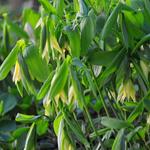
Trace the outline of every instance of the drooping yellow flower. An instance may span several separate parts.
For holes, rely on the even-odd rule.
[[[62,49],[61,49],[55,36],[52,35],[50,38],[51,48],[54,49],[58,50],[61,54],[62,53]]]
[[[128,81],[127,79],[127,81],[122,83],[119,89],[118,96],[117,100],[122,102],[123,103],[125,99],[125,98],[130,99],[131,98],[134,102],[136,98],[135,97],[135,93],[136,95],[134,86],[131,80],[130,78]]]
[[[44,59],[44,57],[47,63],[48,63],[50,58],[49,54],[48,41],[46,41],[46,44],[44,50],[42,54],[42,58]]]
[[[72,85],[69,89],[68,94],[68,104],[70,104],[74,99],[75,95],[73,86]]]
[[[16,61],[15,67],[13,75],[13,80],[12,78],[13,82],[15,82],[16,85],[17,83],[17,82],[21,80],[21,76],[20,67],[18,61]]]

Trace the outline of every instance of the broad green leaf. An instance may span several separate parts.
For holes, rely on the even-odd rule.
[[[18,56],[18,62],[20,67],[21,79],[22,83],[28,94],[31,94],[36,95],[36,92],[35,87],[33,83],[28,69],[27,64],[26,64],[24,59],[21,53],[19,53]]]
[[[30,115],[22,114],[18,113],[15,119],[17,122],[30,123],[34,122],[35,121],[42,116],[37,115],[39,116]]]
[[[73,0],[74,8],[75,12],[78,12],[79,10],[79,4],[78,0]]]
[[[3,103],[3,110],[2,115],[6,114],[7,113],[11,110],[14,109],[17,104],[17,100],[18,101],[16,97],[14,95],[6,93],[0,93],[0,99]]]
[[[126,121],[113,118],[107,117],[102,117],[101,122],[101,124],[107,127],[114,129],[120,129],[129,127],[132,125],[130,123]]]
[[[62,114],[58,114],[53,123],[53,126],[55,134],[58,136],[59,128],[61,122],[63,118],[63,115]]]
[[[125,150],[126,149],[125,144],[125,137],[124,133],[125,135],[124,129],[121,129],[118,133],[113,144],[112,149],[113,150]]]
[[[21,135],[25,133],[30,129],[27,127],[20,127],[18,128],[14,131],[13,131],[12,135],[15,139],[21,137],[19,136],[23,136]]]
[[[120,16],[121,18],[121,28],[123,40],[124,44],[126,48],[127,50],[129,46],[129,43],[128,39],[129,41],[128,36],[128,32],[126,24],[126,21],[124,15]]]
[[[64,0],[56,0],[55,2],[55,6],[57,13],[59,16],[60,17],[62,17],[65,9],[65,4]]]
[[[136,12],[130,12],[128,11],[124,12],[125,15],[129,20],[132,24],[139,28],[140,27],[142,27],[144,22],[144,18],[142,13],[140,10],[135,13]]]
[[[149,10],[150,6],[150,1],[148,0],[144,0],[144,4],[147,11],[150,16],[150,8]]]
[[[24,51],[23,56],[27,65],[29,69],[29,71],[33,76],[34,77],[39,81],[42,82],[46,80],[49,74],[49,69],[45,59],[42,59],[42,57],[39,52],[38,48],[34,47],[36,46],[31,45],[31,46],[26,47]]]
[[[47,119],[45,117],[38,119],[36,122],[36,128],[37,126],[36,130],[38,135],[40,136],[46,133],[48,129],[49,122],[48,119]]]
[[[27,135],[25,145],[24,150],[36,150],[36,128],[35,123],[33,123],[30,128]]]
[[[6,133],[2,133],[1,131],[0,136],[0,141],[2,142],[6,142],[4,143],[8,142],[12,142],[14,140],[10,133],[4,132]]]
[[[89,143],[85,137],[80,127],[76,122],[72,116],[72,118],[70,121],[69,117],[69,113],[68,113],[64,111],[63,110],[63,115],[66,122],[72,131],[76,136],[77,139],[82,142],[85,146],[89,147],[90,146]]]
[[[67,35],[69,39],[71,51],[71,55],[74,57],[80,57],[81,45],[80,33],[79,33],[78,29],[71,29],[70,27],[66,27],[68,28],[65,28],[65,32]]]
[[[149,113],[150,111],[150,100],[148,99],[144,99],[143,102],[144,102],[144,106]]]
[[[79,107],[82,108],[83,108],[83,105],[84,101],[83,96],[81,92],[82,91],[80,81],[79,81],[76,71],[72,68],[74,67],[69,68],[71,69],[71,77],[73,88],[74,89],[76,98],[78,102]]]
[[[127,120],[128,122],[132,123],[143,111],[143,102],[142,101],[140,102],[139,103],[134,109],[129,116]]]
[[[114,58],[118,53],[118,51],[107,51],[93,50],[94,51],[90,51],[88,54],[88,60],[91,64],[105,66],[109,66],[112,62],[112,61]]]
[[[117,5],[113,10],[111,14],[108,18],[105,24],[101,34],[101,40],[104,40],[110,33],[112,29],[112,26],[113,28],[115,24],[119,13],[121,9],[122,5],[123,4],[119,3]]]
[[[81,55],[85,55],[87,53],[87,49],[88,49],[94,37],[95,33],[95,27],[94,18],[90,17],[92,16],[86,16],[88,17],[84,17],[81,21],[80,27],[81,31]]]
[[[84,1],[85,0],[78,0],[80,11],[80,13],[82,16],[86,16],[88,13],[88,9]]]
[[[52,78],[53,78],[54,74],[54,72],[51,72],[48,77],[43,84],[38,93],[36,98],[39,100],[43,98],[47,93],[50,87]]]
[[[89,83],[90,89],[92,90],[93,94],[98,102],[99,100],[99,99],[97,95],[96,85],[95,84],[90,73],[87,68],[84,69],[86,77]]]
[[[67,150],[65,149],[74,150],[75,149],[71,141],[69,136],[68,135],[67,130],[65,128],[64,120],[61,120],[60,124],[59,125],[59,129],[57,137],[58,149],[61,150]]]
[[[0,67],[0,80],[3,80],[5,77],[6,79],[6,77],[12,68],[14,64],[15,64],[17,59],[17,55],[19,51],[19,47],[17,43],[15,46],[11,51],[3,62]]]
[[[19,37],[27,39],[28,37],[27,33],[21,28],[23,27],[21,27],[16,23],[15,23],[10,20],[7,21],[9,26],[10,31],[11,31],[17,35]]]
[[[71,58],[69,57],[67,57],[63,63],[57,71],[54,76],[51,82],[50,91],[50,95],[53,99],[60,91],[61,93],[61,91],[64,87],[67,80],[68,74],[68,72],[69,62]]]
[[[33,30],[35,28],[38,21],[40,17],[39,13],[38,13],[32,9],[30,8],[27,8],[23,9],[22,17],[23,19],[22,20],[25,26],[26,23],[28,23],[32,26]]]
[[[56,14],[57,12],[55,8],[54,8],[50,2],[51,1],[45,0],[38,0],[47,12],[50,13]]]
[[[16,129],[16,125],[15,121],[11,120],[1,120],[0,123],[0,132],[8,132],[12,131]]]

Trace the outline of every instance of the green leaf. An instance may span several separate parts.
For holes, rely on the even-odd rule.
[[[8,132],[12,131],[16,129],[16,125],[15,121],[11,120],[1,120],[0,123],[0,132]]]
[[[131,140],[136,134],[141,128],[142,130],[142,126],[138,126],[140,127],[137,127],[133,130],[132,130],[128,133],[126,137],[127,137],[127,141],[130,142]],[[134,139],[133,138],[133,140],[134,140]]]
[[[131,123],[132,122],[143,112],[143,101],[139,102],[139,103],[134,109],[129,116],[127,120],[127,121]]]
[[[101,124],[107,127],[114,129],[120,129],[129,127],[132,125],[130,123],[126,121],[113,118],[107,117],[102,117],[101,122]]]
[[[8,25],[7,21],[5,21],[3,27],[3,47],[6,52],[9,51],[10,45],[10,40],[9,36]]]
[[[33,123],[30,128],[27,135],[25,145],[24,150],[36,150],[36,130],[35,123]]]
[[[62,17],[65,9],[65,4],[64,0],[59,0],[55,1],[55,6],[57,13],[59,16],[60,17]]]
[[[79,107],[82,108],[83,108],[83,105],[84,101],[83,96],[81,90],[82,92],[80,81],[79,80],[76,72],[73,68],[72,66],[71,69],[71,77],[73,88],[75,92],[75,96],[78,102]]]
[[[128,36],[128,32],[126,24],[126,21],[124,15],[122,15],[121,18],[121,28],[123,39],[124,44],[127,50],[129,46],[129,41],[127,40],[129,40]]]
[[[126,53],[124,48],[120,50],[121,51],[117,53],[117,54],[108,66],[100,76],[98,80],[100,86],[102,87],[106,80],[106,78],[107,80],[109,76],[114,72],[115,72],[118,67],[121,63],[121,62],[123,59],[125,55],[125,53]]]
[[[42,116],[38,115],[39,116],[29,115],[17,113],[16,119],[14,119],[18,122],[29,123],[31,123],[35,121]]]
[[[34,77],[39,81],[42,82],[46,80],[49,74],[49,69],[45,59],[42,59],[42,57],[39,52],[38,48],[34,47],[36,46],[31,45],[31,46],[26,47],[24,51],[23,56],[28,67],[30,72],[33,76]]]
[[[67,35],[69,39],[71,51],[71,55],[74,57],[80,57],[81,45],[80,33],[79,33],[78,29],[71,29],[70,27],[66,27],[68,28],[65,28],[65,32]]]
[[[125,144],[125,140],[124,129],[121,129],[118,133],[116,138],[115,139],[114,144],[113,142],[112,150],[125,150],[126,149]]]
[[[144,99],[143,102],[144,102],[144,106],[149,113],[150,111],[150,100],[148,99]]]
[[[50,73],[48,77],[43,84],[38,93],[36,98],[39,100],[43,98],[47,93],[50,87],[52,78],[53,78],[54,72],[54,71]]]
[[[7,21],[10,29],[10,31],[14,32],[17,36],[23,38],[27,39],[28,37],[27,33],[21,28],[23,27],[21,27],[17,24],[13,22],[10,20]]]
[[[26,23],[28,23],[32,26],[33,30],[35,28],[37,23],[40,18],[40,14],[32,9],[30,8],[24,8],[23,10],[22,17],[23,19],[22,20],[25,26]]]
[[[114,58],[118,53],[118,51],[107,51],[93,50],[94,51],[89,51],[88,55],[86,56],[88,56],[88,60],[91,64],[105,66],[109,66],[112,62],[112,61]]]
[[[73,0],[74,8],[75,12],[78,12],[79,10],[79,4],[78,0]]]
[[[150,6],[150,1],[148,0],[144,0],[144,4],[147,11],[150,16],[150,8],[149,10]]]
[[[148,88],[149,87],[149,83],[146,77],[143,72],[141,66],[140,68],[140,63],[138,66],[138,61],[136,59],[132,59],[132,64],[133,62],[134,67],[139,75],[140,75],[142,79],[147,87]]]
[[[3,106],[4,108],[3,104],[4,105],[2,100],[0,100],[0,117],[2,114],[4,109]]]
[[[80,127],[76,122],[72,116],[72,119],[69,118],[69,113],[64,111],[63,110],[63,115],[66,122],[72,131],[76,136],[77,139],[82,142],[85,146],[89,147],[90,146],[89,143],[85,137]]]
[[[0,141],[3,142],[12,142],[14,140],[13,137],[9,134],[11,133],[5,133],[7,132],[3,133],[0,133]]]
[[[63,116],[62,114],[58,114],[53,123],[53,126],[55,134],[58,136],[59,128],[60,124],[61,120],[62,122]]]
[[[101,40],[104,40],[110,33],[112,29],[112,26],[113,28],[116,23],[118,15],[121,9],[122,5],[123,4],[119,3],[117,5],[113,10],[111,14],[108,18],[103,28],[101,35]]]
[[[36,122],[36,126],[37,126],[36,130],[38,135],[40,136],[46,133],[47,132],[49,123],[48,119],[47,119],[45,117],[38,119]]]
[[[31,94],[36,95],[36,92],[35,87],[31,78],[27,65],[25,62],[24,57],[23,59],[22,53],[19,53],[18,58],[18,62],[20,67],[21,79],[22,83],[28,94]]]
[[[14,108],[17,104],[17,100],[18,101],[14,95],[6,93],[0,93],[0,99],[3,103],[3,110],[2,115],[6,114],[8,112]]]
[[[136,45],[132,51],[132,54],[136,52],[143,43],[149,40],[150,40],[150,34],[148,34],[143,37],[141,39]]]
[[[41,55],[44,49],[46,44],[46,40],[47,34],[46,25],[45,24],[41,27],[40,40],[40,51]]]
[[[6,79],[6,77],[12,68],[15,63],[17,59],[17,55],[19,51],[19,48],[17,43],[16,45],[11,51],[4,61],[3,62],[0,67],[0,80],[3,80],[5,77]]]
[[[88,14],[88,10],[86,5],[84,1],[85,0],[78,0],[79,5],[80,13],[82,16],[86,16]],[[77,3],[77,2],[76,1],[76,3]]]
[[[25,133],[30,129],[27,127],[19,127],[21,128],[17,128],[14,132],[13,130],[12,136],[16,139],[20,137],[21,136],[23,136],[21,135]]]
[[[50,91],[50,96],[53,98],[63,89],[67,80],[68,74],[68,69],[69,65],[70,57],[67,57],[63,63],[57,71],[54,76],[51,82]]]
[[[38,0],[47,12],[50,13],[56,14],[58,12],[56,10],[48,0]]]
[[[107,128],[102,128],[104,129],[99,129],[98,128],[97,133],[99,136],[103,135],[108,131],[111,129]],[[88,136],[91,138],[97,138],[97,135],[96,136],[95,132],[92,133]]]
[[[95,26],[94,19],[90,16],[86,16],[88,17],[84,17],[81,21],[80,27],[81,31],[81,55],[85,55],[87,53],[87,49],[88,49],[94,37],[95,33]]]

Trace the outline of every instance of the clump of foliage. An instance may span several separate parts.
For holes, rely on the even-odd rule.
[[[21,17],[16,20],[12,20],[8,14],[2,14],[0,22],[0,39],[1,43],[0,54],[0,62],[1,60],[0,73],[1,86],[0,95],[0,149],[16,149],[20,150],[51,149],[68,150],[81,149],[90,149],[94,150],[103,149],[121,150],[128,149],[134,150],[135,149],[150,149],[150,137],[149,133],[150,117],[150,84],[149,80],[150,64],[150,47],[149,43],[150,39],[150,0],[144,0],[75,0],[71,1],[67,0],[39,0],[40,5],[39,12],[29,9],[24,9]]]

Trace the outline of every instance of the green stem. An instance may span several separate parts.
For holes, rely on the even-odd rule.
[[[102,95],[101,91],[99,90],[97,81],[92,68],[91,64],[90,63],[90,67],[92,74],[94,78],[95,84],[99,95],[102,102],[102,104],[106,113],[107,116],[110,117],[109,112],[106,106],[106,104]]]
[[[84,102],[84,106],[85,112],[86,113],[90,124],[93,130],[98,138],[98,140],[99,140],[101,144],[102,150],[105,150],[103,143],[100,137],[99,136],[97,131],[95,127],[94,128],[94,124],[91,117],[89,112]]]
[[[117,110],[121,111],[120,112],[119,115],[120,113],[120,118],[123,119],[124,119],[124,116],[122,111],[116,102],[112,95],[110,91],[108,89],[109,93],[114,100],[115,108],[116,106]]]
[[[108,90],[106,89],[105,88],[105,92],[108,98],[109,103],[111,108],[113,112],[116,117],[116,118],[120,118],[119,117],[115,108],[114,107],[114,106],[111,102],[111,100],[108,94]]]

